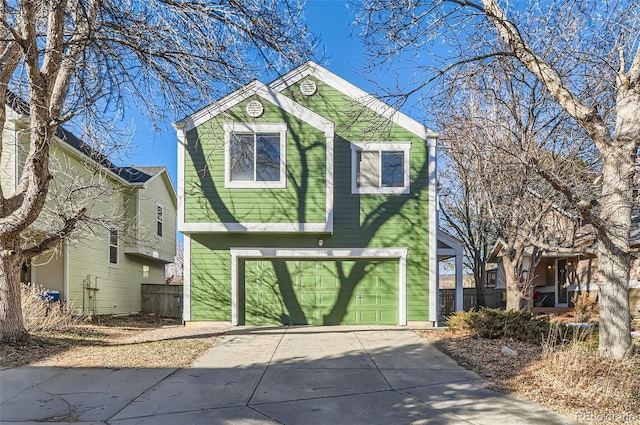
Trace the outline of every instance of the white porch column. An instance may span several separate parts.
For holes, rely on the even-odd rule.
[[[455,310],[460,311],[464,310],[463,287],[463,258],[462,251],[456,248],[455,263],[455,285],[456,289],[455,294],[456,294],[455,303]]]

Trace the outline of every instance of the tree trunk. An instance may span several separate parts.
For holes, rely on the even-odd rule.
[[[605,230],[599,231],[598,253],[600,325],[599,334],[599,351],[606,356],[620,359],[627,355],[631,347],[630,324],[629,286],[630,272],[629,236],[631,221],[631,192],[630,181],[628,172],[633,167],[633,163],[629,157],[626,161],[620,157],[618,161],[609,161],[603,165],[602,211],[601,215],[608,223]]]
[[[475,282],[476,292],[476,308],[485,307],[486,305],[485,293],[486,273],[486,269],[485,264],[476,252],[475,263],[474,278]]]
[[[19,251],[19,245],[13,241],[3,241],[0,250],[0,342],[18,342],[27,339],[28,335],[24,327],[22,315],[20,287],[20,273],[22,261]]]
[[[519,282],[517,278],[515,262],[513,262],[505,258],[502,260],[505,276],[507,302],[506,307],[507,310],[520,310],[522,305],[523,296],[519,286]]]

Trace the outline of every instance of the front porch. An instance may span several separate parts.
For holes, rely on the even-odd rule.
[[[598,288],[592,281],[595,271],[595,265],[592,258],[576,255],[570,256],[553,253],[543,255],[530,277],[534,286],[534,307],[543,309],[554,308],[558,311],[573,308],[573,299],[577,293],[586,292],[595,292]],[[523,277],[527,278],[526,261],[523,270]]]

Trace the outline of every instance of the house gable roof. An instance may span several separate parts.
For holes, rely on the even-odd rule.
[[[278,92],[281,92],[291,86],[308,76],[312,76],[342,93],[365,107],[370,109],[410,132],[423,139],[434,138],[439,137],[439,134],[417,121],[371,95],[358,87],[329,71],[316,63],[309,61],[281,77],[269,84],[270,88]]]
[[[256,95],[313,126],[315,128],[324,132],[326,137],[333,137],[334,125],[332,122],[258,81],[254,80],[246,85],[224,97],[218,101],[173,124],[176,129],[185,133],[203,124],[237,105],[252,96]]]
[[[137,167],[133,166],[127,167],[118,166],[109,160],[108,157],[79,138],[70,131],[62,126],[58,126],[56,132],[56,137],[63,145],[71,150],[75,153],[95,163],[125,183],[132,185],[143,185],[166,168],[162,166],[154,167]],[[6,105],[22,117],[22,119],[26,119],[29,115],[29,106],[26,101],[11,91],[7,91],[6,101]],[[173,195],[175,198],[175,189]]]

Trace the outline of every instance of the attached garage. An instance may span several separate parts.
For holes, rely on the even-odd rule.
[[[305,249],[232,249],[232,323],[252,325],[335,325],[339,324],[386,325],[406,324],[406,249],[331,249],[327,250]]]
[[[303,325],[362,324],[369,325],[398,324],[398,260],[362,259],[358,260],[340,259],[247,259],[240,262],[241,281],[239,286],[245,290],[240,292],[240,316],[244,310],[244,323],[250,325],[280,324],[291,325]],[[243,323],[243,318],[239,317],[239,322]]]

